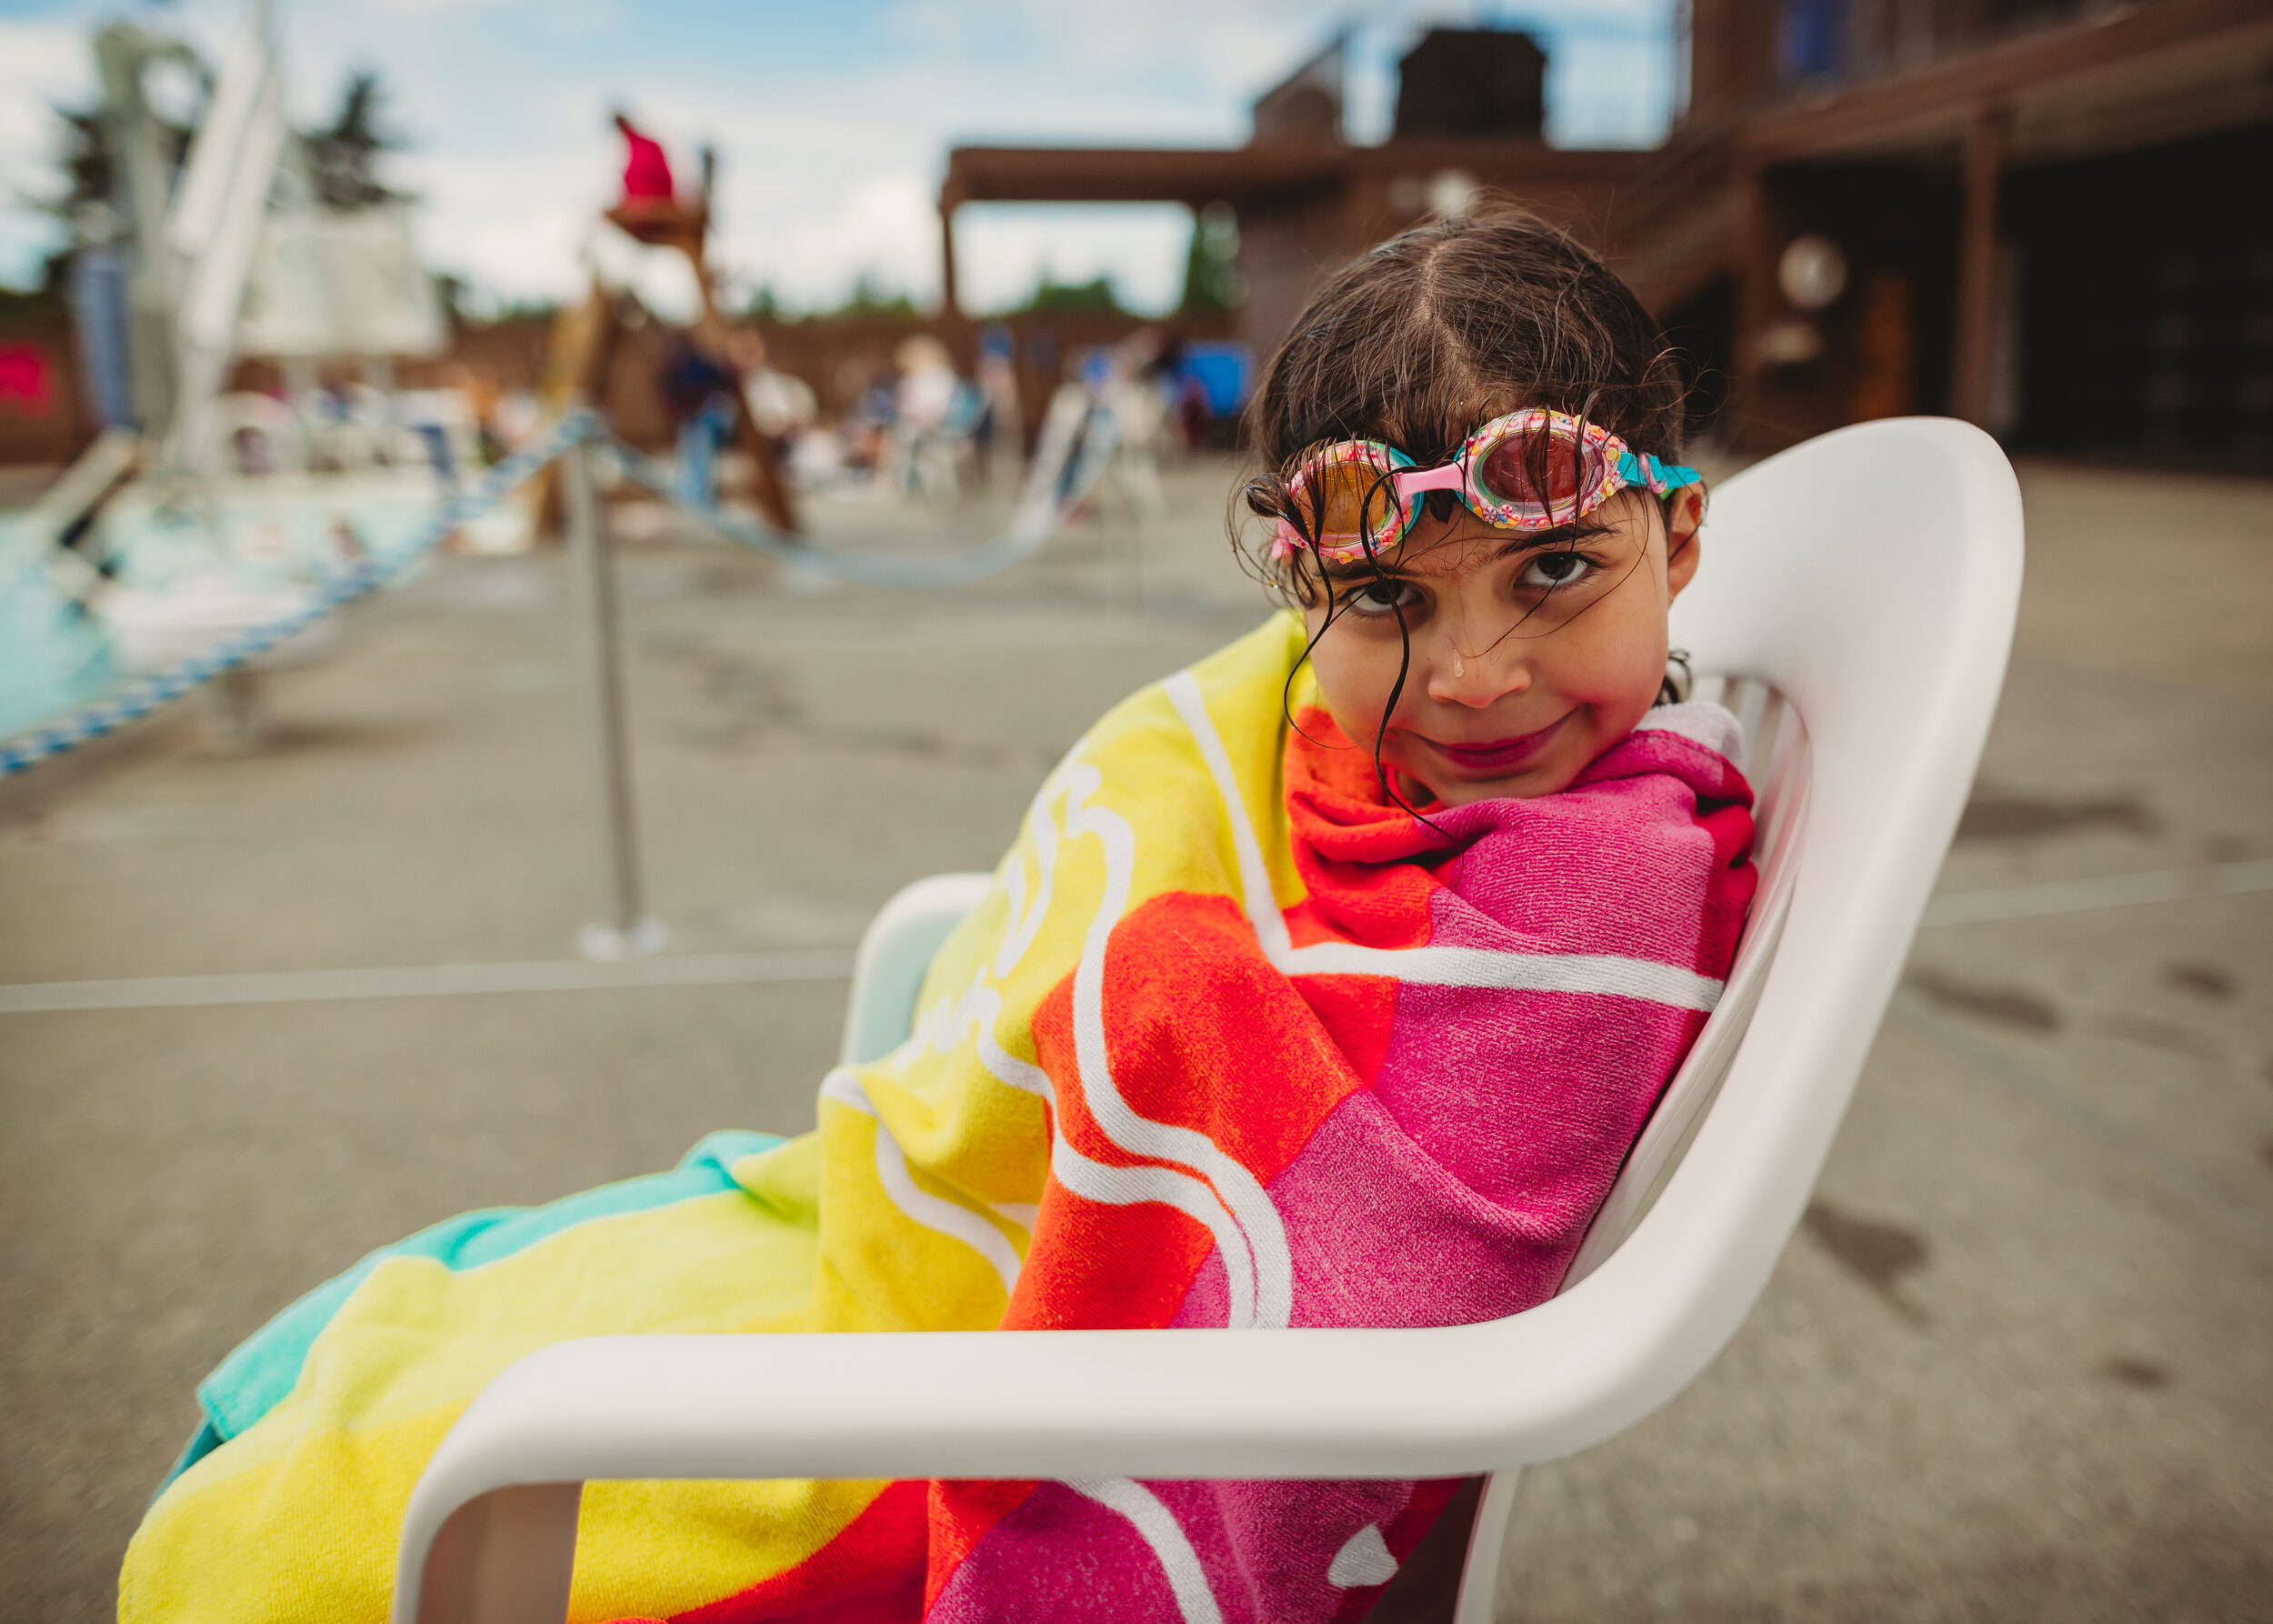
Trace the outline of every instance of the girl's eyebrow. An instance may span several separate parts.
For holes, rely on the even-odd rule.
[[[1519,532],[1511,536],[1496,550],[1495,558],[1504,558],[1521,552],[1574,546],[1586,540],[1609,533],[1614,526],[1583,519],[1573,524],[1541,531]]]
[[[1376,581],[1385,576],[1391,579],[1407,579],[1410,574],[1397,561],[1381,558],[1377,565],[1359,557],[1344,560],[1328,560],[1322,566],[1322,573],[1326,579],[1338,583]]]

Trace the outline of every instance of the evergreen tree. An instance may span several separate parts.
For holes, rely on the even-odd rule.
[[[51,105],[59,125],[53,138],[52,159],[58,185],[45,194],[24,194],[24,201],[38,210],[74,222],[91,205],[115,206],[119,181],[107,116],[99,102],[76,106]],[[177,171],[185,155],[191,130],[161,118],[157,122],[161,153],[170,169]]]
[[[1239,290],[1237,260],[1238,236],[1236,214],[1225,204],[1212,204],[1197,214],[1187,256],[1184,293],[1178,307],[1181,314],[1208,314],[1227,312],[1237,305]]]
[[[389,188],[379,178],[379,166],[386,154],[402,149],[402,137],[386,126],[383,107],[387,95],[375,71],[365,67],[352,74],[343,87],[337,110],[330,125],[304,135],[307,168],[318,202],[335,209],[353,210],[410,200],[410,195]]]

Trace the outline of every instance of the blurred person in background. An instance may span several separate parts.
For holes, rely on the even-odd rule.
[[[671,203],[676,201],[675,179],[663,145],[635,125],[627,113],[618,108],[612,115],[613,124],[626,143],[626,155],[622,175],[622,201],[627,205],[651,205],[657,202]]]
[[[975,436],[981,477],[990,481],[996,476],[998,461],[1006,466],[1004,471],[1014,479],[1024,455],[1024,421],[1016,366],[1016,336],[1009,327],[998,324],[985,329],[980,337],[976,382],[986,404]]]
[[[976,388],[958,376],[946,345],[929,334],[918,334],[905,340],[894,353],[898,376],[894,390],[894,420],[886,440],[878,474],[879,486],[898,494],[941,497],[956,496],[961,486],[961,470],[983,403]]]
[[[676,498],[689,506],[706,507],[714,504],[716,452],[729,440],[736,424],[739,382],[731,365],[694,333],[676,336],[666,352],[657,387],[677,430]]]
[[[740,376],[742,391],[754,424],[786,464],[794,458],[798,442],[818,421],[817,397],[812,386],[795,375],[771,367],[764,338],[754,326],[736,327],[730,339],[730,356]]]
[[[873,474],[884,458],[886,438],[897,417],[897,373],[890,362],[848,361],[839,373],[852,377],[852,405],[839,420],[839,436],[847,466]]]

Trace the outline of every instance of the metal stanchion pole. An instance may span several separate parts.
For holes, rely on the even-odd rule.
[[[578,947],[588,958],[613,959],[655,952],[664,944],[664,927],[643,911],[623,702],[615,580],[592,472],[589,442],[579,441],[564,455],[562,468],[573,606],[581,670],[590,713],[594,778],[601,811],[609,905],[607,917],[587,925],[578,933]]]

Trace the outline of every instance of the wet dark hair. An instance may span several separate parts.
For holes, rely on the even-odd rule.
[[[1312,517],[1288,494],[1287,480],[1307,456],[1332,442],[1365,438],[1394,445],[1424,468],[1453,461],[1471,430],[1494,417],[1536,406],[1557,409],[1616,433],[1634,453],[1677,464],[1681,459],[1685,387],[1676,358],[1642,304],[1595,254],[1560,228],[1513,206],[1493,203],[1473,213],[1439,219],[1386,241],[1329,276],[1266,366],[1245,415],[1246,439],[1262,467],[1234,500],[1233,542],[1251,573],[1306,607],[1330,591],[1316,547],[1271,562],[1269,528],[1257,539],[1237,509],[1271,526],[1284,515],[1308,538]],[[1380,747],[1410,669],[1410,639],[1401,606],[1396,611],[1405,654],[1374,742],[1375,771],[1386,797],[1405,806],[1380,763]],[[1436,517],[1451,516],[1453,494],[1435,491],[1427,499]],[[1547,534],[1577,540],[1595,527],[1584,523]],[[1529,472],[1535,487],[1550,489],[1547,469],[1536,460]],[[1390,579],[1368,544],[1366,554],[1384,586]],[[1320,637],[1342,609],[1332,600]]]

